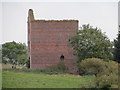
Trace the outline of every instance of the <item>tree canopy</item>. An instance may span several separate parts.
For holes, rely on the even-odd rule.
[[[27,50],[26,45],[21,43],[17,43],[14,41],[12,42],[8,42],[4,44],[2,44],[2,59],[3,61],[1,62],[5,63],[18,64],[25,64],[25,63],[27,59]]]
[[[114,41],[114,60],[118,62],[119,64],[120,62],[120,31],[118,32],[118,36]]]
[[[75,52],[74,51],[75,55],[77,55],[79,59],[79,60],[83,60],[89,58],[94,58],[92,57],[97,58],[103,59],[105,60],[112,59],[113,55],[112,54],[112,49],[113,45],[111,41],[109,39],[105,34],[101,32],[101,30],[96,27],[97,28],[94,28],[88,24],[89,25],[82,25],[82,27],[78,31],[76,35],[70,38],[70,42],[72,45]]]

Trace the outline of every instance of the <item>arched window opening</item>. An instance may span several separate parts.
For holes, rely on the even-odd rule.
[[[65,60],[64,59],[64,57],[63,53],[60,57],[61,61]]]

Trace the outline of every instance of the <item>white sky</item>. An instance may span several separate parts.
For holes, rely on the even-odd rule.
[[[88,24],[88,23],[94,27],[98,27],[98,28],[102,29],[102,32],[106,32],[106,34],[110,39],[111,40],[115,39],[118,31],[118,2],[115,2],[115,0],[110,0],[112,2],[107,2],[109,0],[104,0],[105,2],[94,2],[95,0],[92,0],[93,2],[48,2],[45,0],[46,2],[6,2],[9,0],[3,0],[2,4],[2,8],[0,3],[0,12],[2,9],[2,16],[0,13],[0,17],[2,17],[2,39],[0,39],[1,43],[12,41],[20,42],[28,44],[27,43],[27,22],[28,10],[33,8],[35,19],[45,19],[49,20],[54,19],[72,19],[79,20],[79,26],[83,25],[84,24]],[[98,1],[102,1],[103,0],[98,0]],[[34,0],[30,0],[33,1],[35,1]],[[55,0],[51,0],[53,1]],[[36,1],[38,0],[35,0]]]

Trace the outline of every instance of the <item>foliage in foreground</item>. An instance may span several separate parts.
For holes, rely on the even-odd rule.
[[[101,88],[110,88],[114,86],[117,86],[114,88],[118,88],[118,75],[112,74],[108,75],[104,74],[106,75],[102,75],[98,77],[97,76],[95,80],[96,82],[96,87]]]
[[[77,35],[74,36],[70,38],[70,42],[72,45],[75,51],[74,53],[78,56],[79,60],[83,60],[88,58],[92,58],[93,57],[102,59],[106,60],[110,60],[113,59],[113,55],[112,54],[113,50],[112,47],[113,46],[112,41],[111,43],[109,39],[103,32],[102,34],[101,30],[96,27],[97,28],[94,28],[88,24],[89,25],[83,25],[79,31],[78,29]]]
[[[109,61],[107,62],[101,59],[95,58],[87,58],[89,59],[82,60],[79,64],[80,71],[84,72],[82,74],[86,75],[87,74],[94,74],[96,77],[95,82],[96,80],[96,87],[101,88],[107,88],[112,86],[113,85],[118,85],[118,63],[117,63],[113,61]]]

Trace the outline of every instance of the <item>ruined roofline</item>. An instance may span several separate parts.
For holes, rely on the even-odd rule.
[[[45,20],[43,19],[39,20],[35,20],[33,10],[31,9],[29,9],[28,14],[28,21],[33,22],[78,22],[78,20],[71,20],[73,19],[69,20],[65,19],[61,20]]]
[[[64,19],[66,20],[32,20],[32,22],[78,22],[78,20],[68,20]]]

